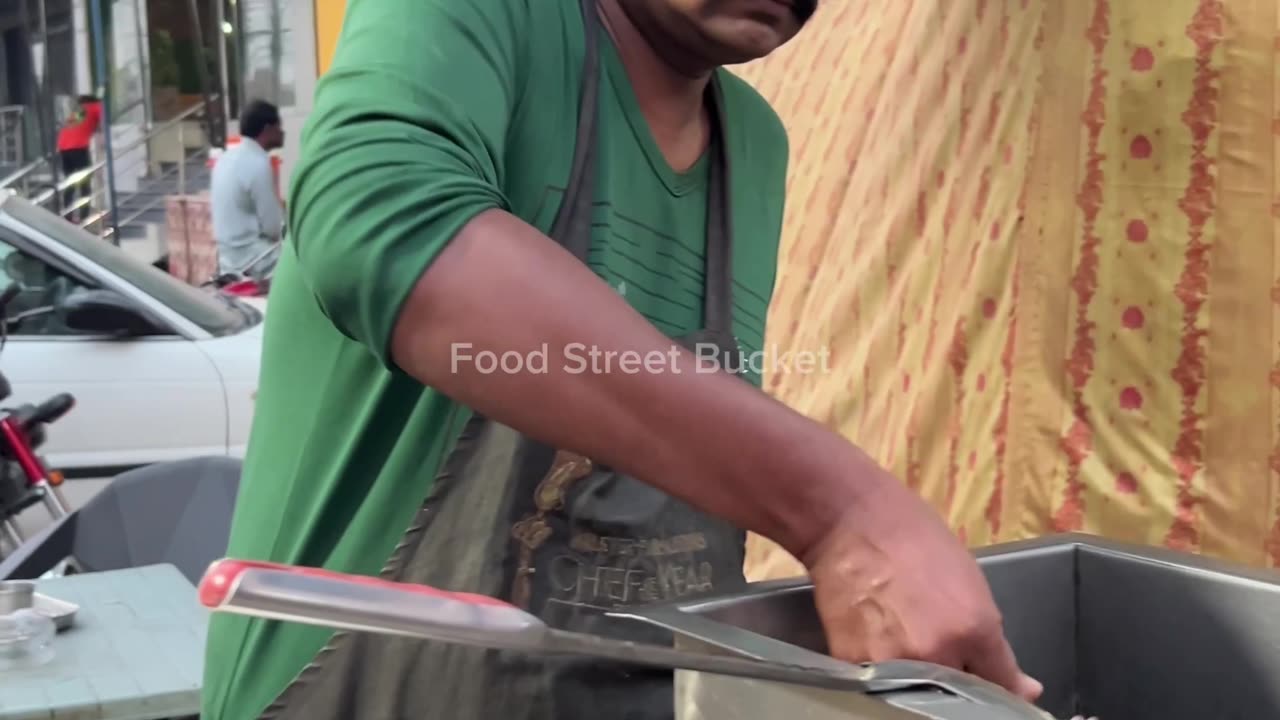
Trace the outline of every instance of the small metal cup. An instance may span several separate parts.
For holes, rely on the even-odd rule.
[[[29,581],[0,581],[0,615],[10,614],[19,610],[33,607],[36,583]]]

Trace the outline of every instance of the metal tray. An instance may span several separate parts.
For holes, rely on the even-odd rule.
[[[1097,716],[1103,720],[1243,720],[1280,718],[1280,574],[1160,549],[1132,546],[1081,535],[1065,535],[986,548],[977,553],[1005,619],[1006,631],[1024,668],[1046,685],[1040,706],[1058,717]],[[628,611],[629,616],[672,630],[678,645],[787,661],[825,657],[826,644],[807,580],[760,583],[737,595]],[[862,697],[680,671],[676,676],[678,720],[762,720],[783,717],[793,720],[993,720],[1002,716],[963,698],[926,690]]]
[[[55,626],[58,631],[66,630],[74,625],[75,618],[80,608],[77,604],[55,598],[36,592],[34,595],[32,607],[35,611],[54,621]]]

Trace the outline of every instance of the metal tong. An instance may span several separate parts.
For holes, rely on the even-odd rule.
[[[1045,720],[1046,714],[993,684],[958,671],[923,663],[896,663],[903,672],[887,673],[881,667],[830,662],[811,666],[773,662],[755,658],[686,651],[652,644],[629,642],[551,628],[536,616],[495,598],[318,569],[259,562],[225,559],[213,562],[198,587],[200,604],[215,611],[345,630],[387,634],[494,649],[590,657],[664,669],[678,669],[869,694],[930,687],[999,708],[1003,717]]]

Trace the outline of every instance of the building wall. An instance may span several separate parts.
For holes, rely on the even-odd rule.
[[[316,17],[312,0],[289,0],[286,22],[290,28],[298,28],[298,32],[291,33],[294,83],[292,101],[280,108],[286,137],[285,145],[282,151],[281,190],[287,192],[290,175],[297,162],[302,129],[311,107],[317,73],[315,35],[305,30],[316,26]]]
[[[283,151],[282,188],[287,188],[289,175],[298,157],[300,136],[306,117],[311,110],[316,80],[329,66],[340,29],[346,4],[345,0],[291,0],[292,8],[290,19],[294,28],[315,28],[313,33],[303,32],[295,33],[293,52],[295,67],[295,101],[290,107],[282,108],[282,117],[287,135],[286,146]]]

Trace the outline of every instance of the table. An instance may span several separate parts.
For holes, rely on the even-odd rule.
[[[74,626],[56,636],[54,661],[41,667],[0,673],[0,720],[155,720],[198,715],[208,612],[197,603],[194,586],[174,567],[166,564],[41,580],[37,586],[40,593],[80,605]]]

